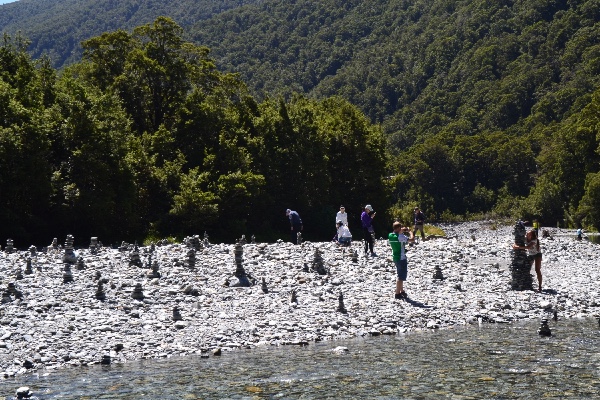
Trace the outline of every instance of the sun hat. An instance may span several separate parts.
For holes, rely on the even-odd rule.
[[[365,209],[370,210],[368,211],[373,211],[373,207],[369,204],[368,203],[365,207]]]

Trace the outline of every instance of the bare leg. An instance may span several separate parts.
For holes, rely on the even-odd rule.
[[[542,282],[541,263],[541,257],[537,257],[535,260],[535,270],[537,277],[539,288],[540,293],[542,290]]]
[[[402,292],[403,290],[403,281],[399,280],[397,280],[396,283],[396,292],[394,293],[398,294]]]

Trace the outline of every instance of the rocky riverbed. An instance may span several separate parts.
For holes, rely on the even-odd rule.
[[[553,238],[542,240],[544,285],[543,293],[510,290],[510,270],[513,238],[512,227],[497,227],[493,223],[479,222],[442,227],[449,238],[423,241],[409,248],[408,300],[394,300],[395,270],[386,240],[376,242],[377,257],[364,257],[359,241],[352,244],[359,257],[353,260],[353,252],[330,243],[303,243],[300,247],[287,243],[243,245],[243,267],[257,283],[251,287],[236,287],[234,245],[215,244],[204,246],[193,240],[187,244],[167,244],[154,247],[139,247],[139,260],[131,245],[121,248],[75,249],[73,254],[66,254],[69,261],[80,260],[65,270],[65,249],[0,252],[0,269],[2,300],[0,307],[0,376],[9,377],[34,370],[196,354],[213,357],[222,351],[266,345],[306,345],[312,342],[369,335],[396,334],[414,330],[443,328],[458,324],[479,323],[507,323],[515,320],[551,316],[555,310],[559,318],[586,317],[599,313],[600,246],[585,241],[579,242],[562,230],[550,229]],[[312,267],[317,247],[327,274],[320,275]],[[189,246],[196,246],[200,249],[193,254]]]

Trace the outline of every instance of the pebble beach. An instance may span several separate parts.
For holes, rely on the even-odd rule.
[[[550,318],[554,315],[561,319],[597,316],[600,311],[600,246],[586,241],[575,241],[571,231],[549,228],[551,238],[542,238],[544,290],[540,293],[529,290],[515,291],[510,289],[513,228],[486,221],[441,226],[447,237],[424,240],[408,248],[407,300],[394,300],[395,270],[387,240],[378,240],[375,247],[377,257],[365,256],[360,241],[355,241],[350,249],[327,243],[305,242],[298,246],[282,242],[243,245],[243,266],[255,285],[238,288],[233,244],[211,244],[196,250],[193,265],[189,263],[190,244],[166,244],[139,248],[139,265],[131,262],[132,246],[120,250],[104,247],[95,250],[75,248],[75,255],[81,262],[70,267],[71,281],[65,282],[64,249],[0,252],[0,289],[2,296],[0,307],[0,379],[30,372],[105,363],[123,363],[131,360],[193,355],[216,357],[224,351],[274,345],[302,346],[321,341],[367,336],[403,334],[412,331],[440,329],[465,324],[508,323],[516,320]],[[312,268],[317,248],[327,273],[320,274]],[[27,258],[31,259],[30,270],[26,272]],[[155,266],[154,271],[147,261],[150,257]]]

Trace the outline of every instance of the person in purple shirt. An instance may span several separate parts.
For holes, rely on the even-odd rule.
[[[372,225],[372,222],[376,214],[373,210],[372,205],[366,205],[362,214],[361,215],[361,219],[362,225],[365,241],[365,256],[370,251],[371,256],[375,257],[376,255],[374,252],[374,242],[373,237],[374,229]]]

